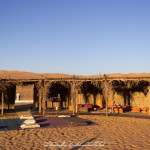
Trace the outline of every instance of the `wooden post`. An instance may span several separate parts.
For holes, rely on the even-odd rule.
[[[39,112],[41,112],[41,88],[40,86],[39,93]]]
[[[108,116],[108,98],[106,98],[106,116]]]
[[[113,109],[114,103],[114,90],[112,88],[112,113],[114,113],[114,107]]]
[[[77,100],[78,102],[78,97],[77,92],[78,92],[76,88],[75,92],[76,96],[76,114],[78,111],[78,105]]]
[[[105,92],[104,90],[105,95],[104,93],[105,96],[106,104],[106,116],[108,116],[108,87],[109,89],[108,85],[109,86],[108,84],[107,77],[104,73],[105,81],[104,87],[105,86],[104,88]]]
[[[76,95],[75,86],[75,76],[73,76],[73,81],[72,88],[72,92],[73,104],[73,115],[75,115],[75,98],[76,100],[75,93]]]
[[[46,89],[45,82],[44,80],[44,84],[43,87],[44,85],[43,90],[43,99],[42,104],[43,106],[42,105],[43,111],[43,117],[45,114],[45,108],[46,96]]]
[[[4,103],[4,95],[2,91],[2,105],[1,114],[3,115]]]

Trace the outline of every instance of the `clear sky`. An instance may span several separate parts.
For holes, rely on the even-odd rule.
[[[110,73],[137,73],[150,72],[150,0],[0,0],[0,70],[13,70],[34,72],[41,73],[62,73],[71,74],[88,75]]]

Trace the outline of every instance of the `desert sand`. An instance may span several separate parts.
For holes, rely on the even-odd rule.
[[[10,71],[0,70],[0,79],[35,79],[52,78],[70,78],[74,75],[63,74],[59,73],[34,73],[30,72],[16,71]],[[107,74],[109,78],[110,77],[150,77],[150,73],[135,73],[123,74],[119,73],[115,73],[113,74]],[[99,78],[100,76],[100,75],[92,75],[88,76],[76,75],[76,77],[81,78]],[[101,77],[103,77],[103,75],[101,75]]]
[[[109,149],[113,150],[117,149],[121,150],[126,149],[146,150],[150,149],[150,126],[149,128],[150,120],[148,119],[127,118],[125,117],[113,117],[97,116],[99,115],[94,116],[88,115],[90,116],[78,116],[82,118],[88,119],[96,123],[98,125],[72,127],[66,128],[67,127],[61,128],[47,128],[35,129],[7,131],[0,131],[0,149],[10,149],[15,150],[13,149],[21,150],[25,149],[27,150],[34,149],[32,150],[60,149],[64,149],[68,150],[69,149],[75,150],[86,149],[84,150],[93,149],[99,150],[102,149]],[[61,147],[63,141],[66,147]],[[59,145],[58,148],[54,146]]]

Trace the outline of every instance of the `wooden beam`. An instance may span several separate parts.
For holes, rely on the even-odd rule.
[[[88,78],[84,77],[84,78],[76,76],[73,76],[73,79],[72,77],[66,78],[54,78],[38,79],[1,79],[1,81],[16,82],[23,82],[30,83],[34,82],[34,83],[42,80],[50,82],[56,81],[60,81],[60,82],[64,81],[68,81],[69,83],[69,81],[73,82],[74,77],[76,81],[82,81],[86,82],[91,81],[103,81],[106,79],[104,78],[106,77],[102,76],[98,78],[94,78],[90,77],[92,78],[86,77]],[[127,80],[137,81],[135,80],[144,80],[150,82],[150,77],[107,77],[108,82],[109,81],[118,80],[126,81]]]

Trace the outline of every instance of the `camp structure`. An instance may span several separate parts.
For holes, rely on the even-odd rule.
[[[22,91],[26,90],[29,95],[26,95],[27,98],[31,100],[32,98],[35,107],[38,108],[39,112],[43,112],[44,113],[47,108],[64,109],[72,108],[73,113],[78,111],[80,105],[88,105],[90,109],[90,105],[97,106],[100,108],[108,107],[114,103],[118,105],[128,106],[135,107],[144,108],[150,107],[150,76],[130,76],[132,77],[125,76],[121,76],[113,77],[108,75],[100,76],[87,77],[71,75],[70,76],[60,77],[47,77],[27,78],[29,79],[23,78],[18,79],[8,78],[10,79],[2,78],[0,80],[0,103],[1,113],[3,109],[14,109],[15,100],[20,100],[25,97],[25,93],[23,97]],[[19,89],[19,87],[23,89],[16,93],[16,89]],[[19,96],[17,95],[19,92]]]

